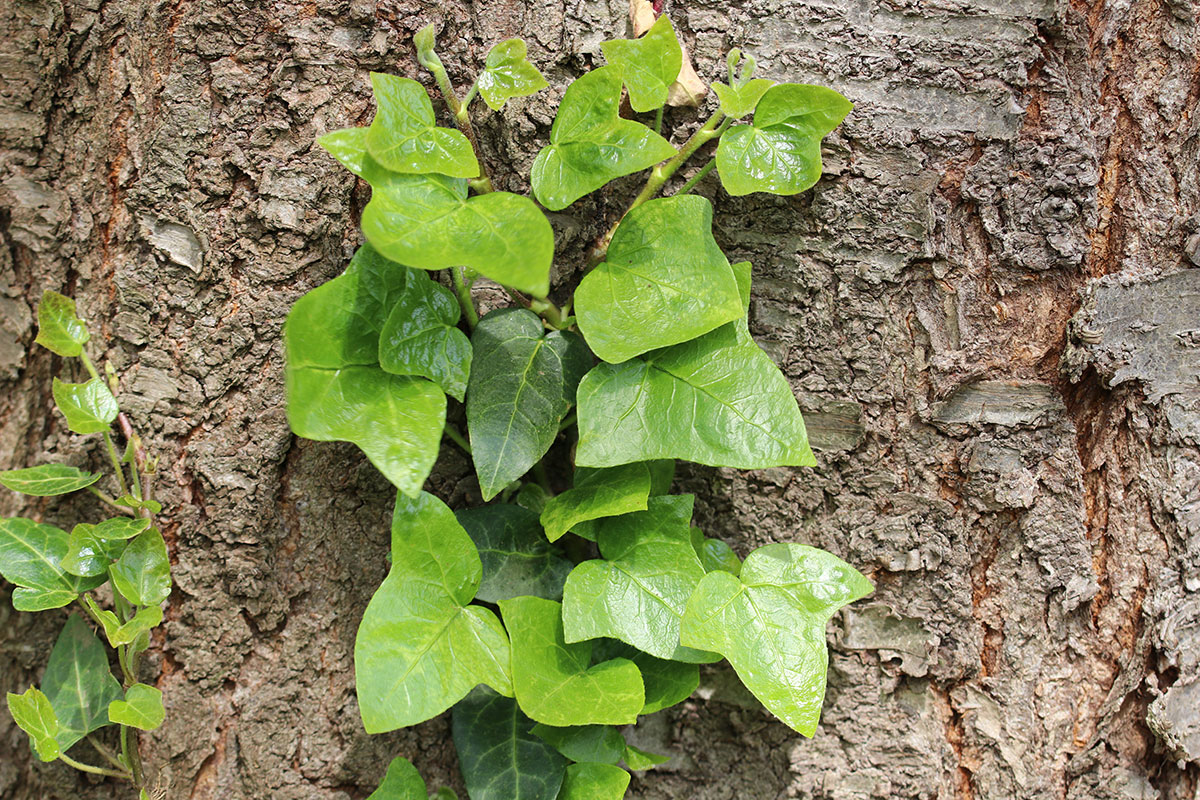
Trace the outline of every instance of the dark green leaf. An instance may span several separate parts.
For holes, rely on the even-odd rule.
[[[42,688],[52,707],[59,723],[59,731],[56,738],[63,753],[89,733],[109,724],[108,713],[109,702],[122,697],[120,685],[110,671],[106,650],[101,642],[80,616],[72,615],[60,634],[51,652],[42,682]]]
[[[494,603],[519,595],[531,595],[556,600],[561,598],[563,584],[572,568],[571,562],[561,557],[544,536],[536,513],[516,505],[497,504],[456,511],[456,517],[478,548],[484,575],[476,596],[481,600]]]
[[[521,712],[516,701],[480,687],[456,705],[453,711],[453,738],[470,800],[554,800],[563,780],[566,762],[553,748],[531,733],[534,723]]]
[[[524,483],[518,491],[516,499],[517,504],[532,511],[539,514],[543,511],[550,496],[544,488],[538,484],[534,483]]]
[[[107,538],[99,536],[96,531],[98,526],[86,523],[80,523],[75,526],[69,536],[67,553],[62,560],[62,568],[73,575],[84,577],[92,577],[106,574],[111,563],[120,556],[125,547],[125,541],[115,538]]]
[[[6,698],[9,711],[17,725],[28,734],[40,760],[46,762],[56,760],[62,752],[56,738],[61,730],[52,707],[45,695],[36,688],[32,687],[22,694],[7,693]]]
[[[333,131],[318,137],[317,143],[356,176],[363,177],[367,143],[368,128],[363,127],[352,127]]]
[[[601,43],[601,50],[606,59],[620,74],[629,92],[630,104],[636,112],[646,112],[662,107],[667,101],[669,89],[678,76],[683,63],[683,53],[672,24],[667,15],[663,13],[641,39],[629,40],[624,38]]]
[[[395,304],[383,327],[379,341],[379,363],[385,371],[393,374],[422,376],[434,381],[445,392],[462,401],[465,395],[472,357],[471,344],[466,335],[455,326],[460,318],[460,307],[452,292],[432,280],[426,273],[408,269],[406,290]]]
[[[695,664],[657,658],[615,639],[604,639],[596,642],[592,660],[597,661],[621,657],[633,661],[641,672],[645,689],[645,703],[640,713],[646,715],[675,705],[687,699],[699,687],[699,666]]]
[[[745,116],[753,112],[764,93],[774,85],[773,81],[765,79],[754,79],[742,86],[731,86],[718,82],[711,85],[720,101],[720,111],[729,117],[735,119]]]
[[[593,762],[615,764],[623,757],[625,741],[616,727],[605,725],[592,725],[561,727],[556,727],[539,724],[533,728],[533,733],[573,762]]]
[[[386,169],[401,173],[436,173],[461,178],[473,178],[480,174],[472,145],[460,131],[437,127],[431,102],[425,89],[416,81],[406,78],[371,72],[371,79],[377,106],[376,114],[368,130],[366,144],[369,155]]]
[[[558,800],[619,800],[625,796],[625,791],[630,781],[630,774],[623,769],[614,765],[601,763],[577,763],[567,767],[565,779]]]
[[[14,491],[33,496],[52,496],[65,494],[85,488],[95,483],[101,477],[100,473],[85,472],[70,466],[58,464],[48,464],[30,468],[0,472],[0,484]]]
[[[162,692],[156,688],[137,682],[126,690],[124,699],[111,702],[108,707],[108,715],[111,722],[149,731],[158,728],[166,717],[162,701]]]
[[[150,526],[150,520],[146,518],[117,517],[109,519],[95,525],[93,531],[96,537],[103,539],[130,539],[144,531]],[[157,510],[161,512],[161,507]]]
[[[114,588],[133,605],[156,605],[167,599],[171,590],[170,565],[166,546],[162,535],[157,528],[151,528],[132,540],[121,555],[118,561],[108,569]]]
[[[47,291],[43,295],[38,311],[38,334],[35,341],[58,355],[66,357],[77,357],[81,355],[83,345],[89,341],[90,335],[84,323],[76,316],[76,305],[74,300],[54,291]]]
[[[656,754],[644,751],[632,745],[627,745],[624,755],[624,760],[627,766],[630,770],[641,771],[666,762],[670,760],[669,756]]]
[[[476,84],[487,105],[494,110],[500,110],[509,98],[526,96],[536,93],[548,85],[544,77],[527,59],[527,47],[522,39],[512,38],[497,43],[488,53],[484,69],[477,78]]]
[[[63,567],[62,562],[69,550],[69,534],[56,527],[20,518],[0,519],[0,575],[17,586],[12,595],[13,607],[19,611],[37,611],[62,607],[74,600],[78,595],[103,583],[105,577],[83,578],[70,574]]]
[[[740,573],[741,565],[741,560],[725,542],[718,539],[706,538],[700,528],[692,528],[691,533],[692,544],[706,573],[718,570],[722,570],[736,576]]]
[[[390,762],[383,780],[376,790],[370,794],[366,800],[427,800],[427,788],[417,769],[405,758],[397,756]]]
[[[52,392],[56,405],[66,418],[69,429],[76,433],[83,434],[97,433],[107,431],[119,412],[117,403],[108,387],[100,379],[93,379],[83,383],[75,384],[65,383],[54,377],[52,385]]]
[[[647,463],[635,463],[605,470],[578,470],[574,487],[548,500],[541,515],[541,523],[549,540],[556,541],[579,523],[646,509],[651,487],[651,474]]]
[[[659,459],[647,462],[651,477],[651,495],[653,496],[669,494],[673,483],[675,472],[675,459]]]

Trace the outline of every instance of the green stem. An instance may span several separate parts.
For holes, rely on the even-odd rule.
[[[81,351],[80,358],[85,368],[93,379],[98,381],[101,380],[97,370],[85,351]]]
[[[82,763],[71,758],[64,753],[60,753],[59,758],[67,765],[77,770],[85,772],[99,775],[119,778],[127,780],[133,780],[133,776],[130,772],[114,770]]]
[[[418,49],[418,61],[433,75],[447,105],[453,116],[455,126],[463,133],[471,144],[480,167],[480,174],[476,190],[483,194],[492,191],[491,179],[482,156],[476,135],[471,123],[467,107],[477,88],[473,85],[468,94],[467,104],[461,101],[454,90],[442,62],[433,50],[422,50]]]
[[[104,503],[120,513],[131,516],[137,516],[136,512],[132,509],[128,507],[119,505],[116,503],[114,498],[93,486],[90,486],[86,488],[95,496]]]
[[[687,194],[705,177],[716,167],[715,157],[707,162],[701,169],[680,188],[676,194],[679,195]]]
[[[558,307],[553,303],[547,300],[537,299],[533,299],[529,304],[529,308],[536,313],[553,328],[558,329],[562,329],[563,316]]]
[[[88,734],[86,738],[101,756],[111,764],[121,770],[125,770],[126,766],[118,758],[109,748],[101,743],[95,736]]]
[[[469,455],[472,454],[472,449],[470,444],[466,437],[451,425],[447,423],[444,429],[444,435],[455,443]]]
[[[463,272],[464,268],[460,267],[453,267],[450,271],[458,300],[469,329],[473,331],[479,322],[479,315],[472,298],[470,286],[466,282]]]
[[[120,736],[122,755],[130,767],[131,779],[140,789],[144,782],[136,732],[126,725],[120,725]]]
[[[120,490],[121,495],[129,494],[129,490],[126,481],[121,463],[119,458],[110,432],[106,430],[102,434],[112,465],[114,468]]]
[[[577,414],[574,410],[568,414],[559,425],[559,432],[565,431],[577,422]]]
[[[664,107],[660,106],[656,111],[654,126],[654,132],[661,135],[664,111]]]
[[[534,466],[532,471],[538,483],[546,492],[550,496],[554,496],[554,492],[551,486],[545,467],[544,462],[538,461]]]

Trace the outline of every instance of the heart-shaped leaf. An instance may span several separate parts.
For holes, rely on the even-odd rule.
[[[691,696],[699,686],[699,665],[657,658],[614,638],[596,641],[592,657],[595,662],[615,658],[627,658],[637,665],[642,675],[645,691],[645,703],[640,713],[646,715],[676,705]]]
[[[36,688],[32,687],[22,694],[7,693],[6,698],[8,709],[15,722],[30,738],[40,760],[47,762],[57,759],[62,751],[56,740],[60,730],[53,708],[44,694]]]
[[[369,795],[367,800],[428,800],[426,783],[421,777],[417,769],[405,758],[397,756],[390,762],[383,780],[376,790]]]
[[[86,523],[79,523],[72,529],[68,541],[68,550],[62,561],[62,567],[69,573],[82,577],[92,577],[106,574],[112,561],[119,558],[126,545],[122,539],[99,536],[96,532],[98,526]]]
[[[692,544],[706,573],[721,570],[729,573],[735,576],[739,575],[742,562],[726,542],[718,539],[706,538],[700,528],[692,528]]]
[[[533,734],[552,746],[571,761],[617,764],[623,756],[625,741],[616,727],[605,725],[588,725],[564,727],[556,727],[539,724],[533,728]]]
[[[100,539],[130,539],[144,531],[150,526],[150,520],[146,518],[117,517],[106,520],[93,526],[93,534]],[[161,507],[157,510],[161,511]]]
[[[720,111],[729,117],[735,119],[748,115],[754,111],[763,95],[774,85],[773,81],[766,79],[753,79],[740,86],[732,86],[716,82],[712,86],[720,102]]]
[[[108,705],[108,715],[111,722],[129,726],[148,731],[158,728],[166,717],[162,699],[162,692],[156,688],[140,683],[136,683],[127,689],[123,700],[115,700]]]
[[[521,712],[516,701],[480,686],[454,707],[452,733],[470,800],[556,800],[564,776],[567,761],[548,744],[531,733],[534,723]]]
[[[652,753],[642,750],[632,745],[627,745],[624,755],[624,760],[628,769],[636,771],[641,771],[666,762],[670,760],[669,756]]]
[[[101,477],[100,473],[85,472],[71,466],[59,464],[49,464],[28,468],[0,472],[0,484],[11,490],[28,495],[45,497],[65,494],[85,488],[95,483]]]
[[[504,106],[508,99],[532,95],[548,85],[544,77],[527,59],[526,43],[517,37],[498,42],[489,52],[486,58],[485,68],[476,79],[476,85],[488,106],[497,112]]]
[[[317,138],[317,143],[328,152],[347,169],[357,176],[364,177],[365,162],[368,157],[367,152],[367,143],[368,127],[351,127],[330,132]]]
[[[540,519],[547,538],[553,543],[580,523],[646,509],[651,489],[651,473],[647,463],[635,463],[604,470],[577,470],[574,487],[547,500]],[[588,537],[594,539],[594,531]]]
[[[482,564],[483,576],[476,597],[482,601],[495,603],[518,595],[531,595],[554,600],[561,599],[563,584],[573,564],[561,556],[542,534],[537,514],[518,505],[496,504],[456,511],[456,518],[471,537],[478,549]]]
[[[689,601],[683,621],[681,640],[688,646],[714,651],[726,656],[746,687],[783,722],[805,736],[813,736],[818,722],[825,690],[828,661],[825,628],[830,617],[843,606],[869,594],[874,588],[866,578],[835,555],[800,544],[771,544],[753,551],[745,560],[738,578],[720,569],[705,576]]]
[[[392,569],[368,605],[357,633],[355,655],[358,701],[365,729],[373,734],[419,723],[443,712],[482,682],[507,695],[512,691],[509,667],[509,641],[499,621],[489,609],[469,604],[480,584],[482,569],[476,547],[444,503],[424,491],[415,498],[398,495],[392,525]]]
[[[567,767],[566,774],[558,800],[621,800],[624,796],[630,780],[630,774],[623,769],[612,764],[598,763],[576,763]]]
[[[98,433],[108,431],[119,412],[119,407],[107,385],[99,378],[76,384],[66,383],[54,378],[52,385],[52,393],[57,407],[63,414],[71,431],[81,434]]]
[[[131,541],[119,558],[109,569],[109,575],[116,590],[132,604],[150,606],[159,604],[169,597],[171,590],[170,564],[165,542],[161,533],[157,528],[151,528]]]
[[[455,326],[460,318],[460,307],[452,292],[432,280],[426,273],[409,270],[405,290],[393,307],[380,334],[379,345],[379,363],[385,371],[393,374],[422,376],[434,381],[443,391],[463,402],[472,358],[471,344],[466,335]]]
[[[95,618],[101,622],[110,645],[114,648],[134,642],[140,636],[161,623],[163,616],[162,607],[155,605],[140,609],[133,617],[123,624],[113,612],[100,608],[90,596],[84,595],[84,601]]]
[[[42,681],[42,689],[54,710],[59,726],[56,738],[63,753],[89,733],[109,724],[108,709],[110,702],[122,696],[120,685],[110,671],[107,654],[104,646],[80,616],[71,615],[52,649]]]
[[[606,41],[600,45],[605,58],[619,73],[629,92],[630,104],[636,112],[646,112],[662,107],[667,101],[669,89],[679,75],[683,62],[683,52],[670,19],[663,13],[641,39],[622,39]]]
[[[639,123],[619,118],[622,77],[612,66],[590,71],[572,83],[566,91],[551,130],[551,144],[540,151],[532,168],[531,179],[534,195],[549,210],[561,210],[585,195],[602,187],[613,179],[645,169],[674,156],[678,152],[665,139]]]
[[[81,355],[83,345],[89,341],[90,335],[84,323],[77,317],[75,301],[55,291],[48,291],[43,294],[38,310],[38,321],[39,329],[35,341],[58,355],[66,357],[77,357]]]
[[[21,518],[0,519],[0,575],[17,586],[12,595],[13,607],[19,611],[39,611],[65,606],[82,593],[102,584],[105,576],[86,578],[73,575],[65,570],[62,563],[69,550],[69,536],[67,532],[56,527]]]
[[[411,79],[379,73],[371,73],[371,81],[378,109],[366,136],[367,150],[371,157],[386,169],[401,173],[436,173],[461,178],[472,178],[479,175],[479,166],[469,141],[460,131],[438,127],[429,96],[421,84]]]

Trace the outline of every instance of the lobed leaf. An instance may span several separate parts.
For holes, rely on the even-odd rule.
[[[532,729],[533,734],[552,746],[560,753],[572,761],[616,764],[623,756],[625,741],[618,729],[609,725],[589,725],[558,727],[539,724]]]
[[[0,519],[0,575],[17,587],[12,594],[13,607],[19,611],[38,611],[66,606],[80,594],[102,584],[106,580],[103,576],[88,578],[73,575],[66,571],[62,563],[69,551],[69,534],[56,527],[21,518]]]
[[[407,269],[406,287],[389,314],[379,337],[379,362],[384,371],[394,374],[426,377],[460,401],[464,400],[472,358],[471,344],[466,335],[456,327],[460,317],[460,306],[451,291],[433,281],[426,273]]]
[[[470,141],[460,131],[438,127],[430,98],[420,83],[411,79],[374,72],[370,75],[377,106],[376,114],[367,132],[366,143],[368,154],[383,167],[394,172],[419,174],[434,173],[460,178],[475,178],[481,173]]]
[[[555,749],[531,733],[534,723],[522,713],[516,701],[481,687],[474,690],[453,708],[452,733],[470,800],[556,800],[564,776],[566,761]]]
[[[162,622],[163,615],[161,607],[156,605],[142,608],[130,619],[122,624],[114,612],[100,608],[90,596],[85,595],[83,599],[91,613],[100,621],[110,645],[114,648],[131,643]]]
[[[124,700],[113,700],[108,707],[108,715],[111,722],[148,731],[158,728],[165,719],[165,712],[162,701],[162,693],[159,689],[140,683],[136,683],[125,690]]]
[[[85,472],[71,466],[59,464],[48,464],[34,467],[0,472],[0,484],[11,490],[32,496],[46,497],[65,494],[85,488],[97,482],[101,478],[101,473]]]
[[[83,321],[77,317],[75,301],[57,292],[48,291],[43,294],[38,310],[38,322],[39,328],[35,343],[40,344],[56,354],[65,357],[78,357],[83,353],[83,345],[89,341],[90,335]]]
[[[628,769],[636,771],[641,771],[666,762],[670,760],[670,756],[662,755],[648,752],[640,749],[632,745],[627,745],[624,755],[624,760]]]
[[[366,800],[428,800],[426,784],[415,767],[405,758],[396,756],[389,764],[384,778],[380,785],[368,796]]]
[[[72,615],[61,632],[51,652],[42,681],[42,690],[48,699],[58,721],[57,742],[63,753],[91,732],[109,724],[108,709],[110,702],[122,696],[120,685],[110,671],[107,653],[102,643],[79,615]]]
[[[527,50],[525,42],[518,38],[511,38],[495,44],[487,55],[484,69],[476,79],[476,85],[488,106],[495,111],[499,111],[509,99],[531,95],[547,87],[548,83],[538,70],[527,59]]]
[[[317,138],[317,143],[328,152],[340,163],[355,175],[359,177],[364,177],[365,162],[367,158],[367,143],[368,127],[352,127],[329,132]]]
[[[67,552],[62,561],[62,568],[73,575],[84,577],[105,576],[111,563],[120,556],[126,545],[124,539],[103,537],[95,533],[98,526],[86,523],[79,523],[73,528],[69,536]]]
[[[667,101],[669,88],[676,80],[683,65],[683,52],[670,19],[663,13],[641,38],[612,40],[601,43],[601,49],[606,61],[617,70],[629,92],[630,106],[637,112],[646,112],[662,107]]]
[[[575,487],[547,500],[540,521],[550,542],[554,542],[580,523],[646,509],[651,489],[651,471],[646,463],[636,463],[603,470],[577,470]],[[594,533],[587,538],[594,538]]]
[[[691,696],[699,686],[699,668],[697,664],[657,658],[623,642],[613,639],[596,640],[592,656],[594,661],[616,658],[627,658],[637,665],[643,678],[645,702],[640,714],[645,715],[676,705]]]
[[[60,729],[52,707],[45,695],[35,687],[31,687],[22,694],[7,693],[6,698],[8,709],[17,725],[28,735],[40,760],[47,762],[57,759],[61,754],[61,748],[57,742]]]
[[[472,539],[478,549],[482,565],[482,580],[476,595],[479,600],[495,603],[518,595],[531,595],[554,600],[561,598],[563,585],[573,565],[559,554],[543,535],[537,513],[516,505],[496,504],[456,511],[455,517]]]
[[[721,570],[736,576],[740,573],[742,561],[727,543],[718,539],[706,538],[700,528],[691,528],[691,535],[692,544],[706,572]]]
[[[630,780],[630,774],[623,769],[612,764],[598,763],[576,763],[567,767],[566,774],[558,800],[619,800],[624,797]]]
[[[774,85],[773,81],[766,79],[753,79],[741,86],[732,86],[718,82],[713,84],[713,88],[720,102],[720,112],[733,119],[740,118],[750,114],[754,111],[763,95]]]
[[[133,605],[153,606],[165,601],[170,595],[172,585],[169,559],[165,542],[161,533],[157,528],[150,528],[132,540],[115,563],[109,567],[109,575],[116,590]]]
[[[63,414],[71,431],[81,434],[98,433],[108,431],[119,412],[119,407],[108,386],[101,379],[93,379],[83,383],[73,384],[63,382],[54,377],[52,385],[52,393],[57,407]]]

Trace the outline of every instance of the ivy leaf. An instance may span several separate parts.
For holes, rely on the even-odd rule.
[[[171,591],[170,565],[166,545],[161,532],[156,528],[151,528],[134,538],[115,563],[109,569],[109,575],[116,590],[132,604],[150,606],[159,604],[167,599]]]
[[[691,531],[691,540],[694,548],[706,573],[718,570],[725,571],[735,576],[739,575],[742,562],[726,542],[718,539],[706,538],[701,530],[693,527]]]
[[[457,794],[451,789],[447,787],[441,787],[434,793],[429,795],[428,800],[458,800]]]
[[[517,492],[516,503],[522,507],[540,514],[544,508],[546,503],[549,499],[549,495],[545,489],[538,484],[534,483],[524,483]]]
[[[721,570],[707,574],[688,603],[682,626],[682,640],[687,646],[716,651],[728,659],[747,688],[781,721],[809,738],[816,730],[824,695],[828,660],[825,631],[828,620],[839,608],[869,594],[874,586],[847,563],[827,552],[800,544],[771,544],[753,551],[745,560],[739,578]]]
[[[554,238],[552,229],[544,214],[528,198],[505,192],[491,192],[468,199],[466,181],[439,175],[407,175],[386,171],[368,162],[365,176],[375,190],[361,218],[364,235],[379,252],[394,261],[429,270],[465,265],[504,285],[543,298],[549,291],[549,269],[553,258]]]
[[[52,706],[59,725],[56,740],[63,753],[91,732],[109,724],[108,713],[109,702],[122,696],[120,685],[110,671],[107,654],[104,646],[81,617],[72,614],[61,632],[51,652],[42,682],[42,690]]]
[[[759,191],[780,195],[796,194],[813,186],[820,177],[822,168],[820,146],[822,138],[840,124],[854,106],[842,95],[828,88],[801,84],[778,84],[766,90],[757,104],[752,124],[733,126],[721,136],[716,155],[717,168],[723,185],[731,195],[740,196]]]
[[[383,780],[376,790],[369,795],[367,800],[427,800],[427,788],[417,769],[405,758],[397,756],[390,762]]]
[[[141,609],[123,625],[114,612],[100,608],[90,596],[84,595],[84,602],[95,617],[100,620],[110,645],[114,648],[134,642],[136,639],[161,623],[163,616],[161,606],[153,605]]]
[[[692,515],[694,498],[690,495],[653,497],[648,500],[648,510],[602,519],[597,525],[597,542],[603,558],[582,562],[571,573],[564,588],[563,621],[566,641],[573,642],[603,637],[616,638],[659,658],[699,663],[719,660],[716,656],[679,646],[680,623],[689,598],[705,573],[691,544],[689,523]]]
[[[367,156],[367,141],[368,127],[351,127],[330,132],[317,138],[317,143],[328,152],[340,163],[355,175],[359,177],[364,177],[364,167]]]
[[[640,713],[646,715],[676,705],[691,696],[699,686],[699,665],[657,658],[616,639],[604,639],[596,642],[592,660],[605,660],[613,658],[627,658],[637,665],[642,675],[645,691],[645,703]]]
[[[400,173],[436,173],[459,178],[473,178],[479,176],[479,166],[469,140],[460,131],[438,127],[430,98],[420,83],[411,79],[374,72],[370,76],[378,109],[366,136],[367,150],[371,157],[386,169]]]
[[[554,600],[561,598],[563,584],[573,564],[559,555],[542,534],[537,514],[517,505],[497,504],[456,511],[456,518],[471,537],[478,549],[482,564],[483,576],[476,597],[481,600],[494,603],[519,595],[532,595]]]
[[[435,497],[423,492],[415,498],[398,495],[392,525],[392,569],[369,603],[357,633],[355,652],[358,702],[366,732],[378,733],[416,724],[444,712],[481,682],[507,695],[512,691],[509,669],[509,641],[498,619],[486,608],[469,604],[480,583],[482,568],[476,548],[449,508]]]
[[[565,779],[558,800],[619,800],[624,797],[630,780],[630,774],[621,768],[611,764],[599,763],[576,763],[567,767]]]
[[[108,715],[111,722],[129,726],[146,731],[154,730],[160,726],[165,718],[165,712],[162,701],[162,692],[156,688],[140,683],[136,683],[127,689],[123,700],[115,700],[108,705]]]
[[[628,769],[636,771],[642,771],[666,762],[670,760],[670,756],[657,754],[644,751],[632,745],[627,745],[624,754],[624,760]]]
[[[754,111],[763,95],[774,85],[773,81],[766,79],[754,79],[741,86],[731,86],[716,81],[712,86],[720,102],[720,111],[730,118],[735,119],[748,115]]]
[[[678,77],[683,64],[683,52],[670,19],[663,13],[641,39],[622,39],[606,41],[600,45],[605,58],[619,73],[629,92],[630,104],[636,113],[646,112],[662,107],[667,101],[669,88]]]
[[[527,48],[525,42],[518,38],[512,38],[500,42],[493,46],[486,57],[485,68],[476,79],[476,84],[487,105],[494,111],[501,110],[509,98],[531,95],[547,87],[547,82],[541,74],[527,59]]]
[[[56,354],[65,357],[79,357],[82,353],[82,346],[89,341],[90,335],[83,321],[77,317],[75,300],[53,291],[48,291],[43,294],[38,310],[38,322],[39,328],[35,343],[40,344]]]
[[[48,464],[34,467],[0,472],[0,484],[11,490],[32,496],[46,497],[65,494],[85,488],[97,482],[102,477],[100,473],[85,472],[71,466],[59,464]]]
[[[581,332],[594,352],[603,360],[616,364],[650,350],[691,340],[743,315],[736,277],[711,233],[712,207],[708,200],[693,194],[652,200],[630,211],[616,229],[605,260],[584,278],[575,293],[576,314]]]
[[[547,538],[553,543],[581,522],[646,510],[651,488],[651,473],[647,463],[634,463],[604,470],[577,470],[575,487],[547,500],[540,519]]]
[[[400,375],[416,375],[428,378],[461,402],[465,395],[472,356],[471,344],[466,335],[456,327],[461,313],[459,305],[452,292],[432,280],[427,274],[408,269],[406,289],[392,309],[381,331],[379,341],[379,362],[384,371]]]
[[[619,118],[622,77],[613,67],[603,67],[591,71],[573,82],[566,91],[551,130],[551,144],[540,151],[532,168],[531,179],[534,195],[543,206],[554,211],[561,210],[585,195],[602,187],[613,179],[648,168],[676,155],[677,151],[665,139],[639,123]]]
[[[17,587],[12,594],[13,607],[19,611],[39,611],[66,606],[80,594],[102,584],[106,578],[85,578],[69,574],[61,563],[68,553],[69,534],[56,527],[21,518],[0,519],[0,575]]]
[[[508,308],[491,312],[482,319],[472,335],[474,356],[468,391],[466,409],[473,458],[484,500],[489,500],[511,482],[524,474],[544,455],[558,435],[560,423],[572,407],[578,382],[592,361],[583,340],[568,331],[546,332],[540,319],[529,310]]]
[[[516,701],[479,687],[456,705],[453,711],[452,733],[470,800],[555,800],[563,780],[567,761],[548,744],[530,733],[535,724],[521,712]]]
[[[552,746],[560,753],[575,762],[591,762],[615,764],[622,759],[626,741],[615,727],[607,725],[588,725],[564,727],[556,727],[539,724],[533,728],[533,734]]]
[[[66,418],[69,429],[76,433],[83,434],[98,433],[108,431],[119,410],[117,403],[108,387],[99,379],[93,379],[79,384],[65,383],[54,377],[52,385],[52,393],[56,405]]]
[[[97,526],[87,523],[80,523],[73,528],[68,539],[68,550],[62,561],[62,567],[71,574],[82,577],[92,577],[106,574],[111,563],[120,556],[125,547],[125,543],[122,539],[101,537],[96,532]]]
[[[512,640],[512,665],[514,689],[521,708],[530,718],[547,725],[560,726],[590,724],[633,724],[644,703],[644,691],[641,677],[634,663],[626,659],[616,658],[589,667],[592,648],[591,643],[567,644],[564,639],[560,604],[535,597],[517,597],[500,602],[501,613]]]
[[[149,528],[150,520],[146,518],[117,517],[106,520],[93,526],[93,534],[100,539],[130,539]]]
[[[22,694],[7,693],[6,698],[8,709],[17,725],[29,736],[40,760],[44,762],[53,761],[61,755],[61,749],[56,740],[60,730],[53,708],[44,694],[35,687],[31,687]]]
[[[136,510],[149,510],[152,514],[156,514],[162,511],[162,505],[157,501],[150,499],[143,499],[134,497],[128,493],[115,499],[113,504]]]

